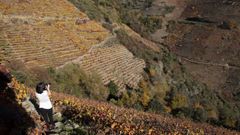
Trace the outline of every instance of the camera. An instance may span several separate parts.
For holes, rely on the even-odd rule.
[[[48,87],[52,84],[50,83],[44,83],[44,86],[45,90],[48,90]]]

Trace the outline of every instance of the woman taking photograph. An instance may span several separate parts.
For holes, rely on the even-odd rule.
[[[50,88],[50,84],[47,84],[43,82],[41,82],[37,84],[36,89],[36,96],[39,102],[39,109],[42,116],[47,125],[47,128],[50,129],[54,128],[55,125],[53,119],[53,107],[49,97],[51,95]]]

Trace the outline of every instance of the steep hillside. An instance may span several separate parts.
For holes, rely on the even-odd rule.
[[[80,67],[88,73],[92,73],[95,72],[103,78],[103,84],[107,85],[111,81],[112,81],[118,85],[118,89],[121,91],[126,89],[126,87],[137,89],[139,81],[142,79],[143,67],[144,69],[146,65],[144,60],[142,59],[137,58],[125,47],[118,41],[117,36],[115,32],[113,32],[113,35],[108,37],[105,41],[92,48],[86,54],[79,58],[68,62],[68,63],[65,64],[71,63],[75,63],[80,65]],[[113,31],[119,30],[122,26],[118,26],[117,23]],[[152,45],[153,48],[156,45]],[[65,65],[61,66],[62,67]]]
[[[197,121],[206,121],[215,125],[221,125],[228,128],[239,130],[240,117],[239,106],[239,48],[239,42],[238,38],[239,30],[239,1],[235,0],[224,0],[220,1],[214,0],[180,0],[145,0],[115,1],[111,0],[107,1],[91,0],[69,0],[82,11],[86,12],[91,18],[101,21],[107,29],[111,29],[112,23],[124,23],[144,37],[153,41],[160,48],[160,52],[149,49],[142,42],[137,39],[132,37],[126,29],[121,29],[117,31],[118,39],[136,56],[145,60],[147,77],[143,77],[149,86],[142,87],[145,107],[144,110],[149,110],[159,112],[170,113],[181,118],[190,117]]]
[[[199,1],[190,1],[181,15],[182,20],[178,20],[169,27],[170,34],[165,43],[173,52],[179,56],[185,66],[187,71],[193,75],[195,79],[207,85],[209,89],[217,93],[224,103],[223,105],[218,105],[218,108],[228,108],[229,112],[223,111],[219,113],[223,116],[219,117],[224,125],[228,125],[225,119],[239,119],[240,114],[239,97],[239,80],[240,66],[239,62],[240,56],[240,50],[239,46],[240,42],[239,37],[240,31],[239,27],[240,23],[239,16],[240,16],[239,11],[240,5],[239,1],[232,1],[228,0],[222,1],[211,0]]]
[[[11,88],[5,90],[1,95],[5,93],[5,97],[0,97],[1,100],[5,99],[11,104],[16,106],[20,109],[24,110],[25,116],[18,112],[23,116],[18,119],[22,121],[17,123],[17,122],[12,125],[14,127],[6,127],[9,125],[2,125],[2,128],[0,129],[1,133],[9,133],[7,132],[3,132],[12,129],[12,134],[39,134],[41,133],[54,134],[58,133],[63,134],[146,134],[150,135],[171,134],[201,134],[199,135],[208,134],[236,135],[239,133],[226,130],[227,129],[218,128],[205,124],[195,124],[189,121],[185,120],[175,119],[170,117],[164,116],[141,112],[132,109],[128,109],[120,108],[110,104],[84,99],[80,99],[73,96],[68,95],[54,92],[52,98],[51,98],[54,103],[54,112],[57,113],[54,117],[55,117],[57,129],[51,131],[45,132],[42,122],[34,106],[34,94],[32,90],[26,87],[22,84],[13,79],[12,83]],[[63,121],[74,123],[71,121],[74,121],[75,126],[63,125]],[[5,111],[11,111],[11,108],[5,108]],[[12,93],[11,95],[15,95],[15,98],[8,95]],[[18,130],[12,128],[16,127],[18,126]],[[28,123],[32,121],[32,124]]]
[[[114,46],[104,47],[94,50],[86,56],[83,59],[80,65],[85,71],[90,72],[94,72],[94,71],[104,78],[103,83],[107,84],[111,81],[109,80],[116,82],[114,83],[118,84],[120,90],[121,90],[125,89],[126,85],[131,88],[138,88],[138,82],[142,79],[142,75],[138,73],[142,73],[145,66],[145,62],[143,60],[139,60],[135,58],[134,57],[125,47],[119,44],[120,45],[116,44]]]
[[[125,90],[125,85],[136,88],[138,87],[138,83],[142,76],[141,74],[145,65],[144,60],[135,59],[131,53],[119,43],[114,43],[110,46],[104,46],[114,37],[98,23],[89,19],[85,14],[81,12],[70,3],[65,0],[55,1],[50,0],[22,1],[10,1],[0,0],[1,5],[0,9],[1,13],[0,20],[1,30],[0,32],[1,44],[0,48],[1,52],[1,61],[5,62],[20,61],[29,69],[32,69],[41,67],[46,68],[51,67],[55,68],[74,61],[81,64],[83,70],[95,72],[100,75],[105,85],[106,85],[112,80],[118,85],[121,90]]]
[[[108,36],[108,32],[97,23],[89,20],[86,15],[80,12],[69,3],[63,0],[59,1],[44,1],[17,1],[13,2],[1,1],[1,9],[0,7],[1,15],[1,51],[8,51],[4,58],[9,61],[14,60],[20,60],[24,62],[29,68],[39,66],[47,67],[52,66],[58,66],[63,64],[68,61],[76,58],[82,55],[88,51],[91,47],[98,43],[102,41]],[[56,11],[53,5],[58,2],[58,7]]]

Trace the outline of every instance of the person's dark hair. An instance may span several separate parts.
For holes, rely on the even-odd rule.
[[[6,82],[10,83],[13,77],[12,77],[11,73],[7,73],[5,74],[6,80]]]
[[[11,74],[5,66],[0,63],[0,92],[8,87],[8,82],[9,84],[12,80],[12,75]]]
[[[45,87],[46,89],[46,84],[43,82],[39,82],[41,83],[38,83],[36,87],[36,91],[38,94],[42,94],[45,89],[46,91]]]

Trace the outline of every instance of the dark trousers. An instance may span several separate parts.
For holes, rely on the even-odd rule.
[[[50,124],[54,124],[53,117],[53,109],[51,108],[52,109],[47,109],[39,108],[42,116],[43,116],[45,122],[50,125]]]

